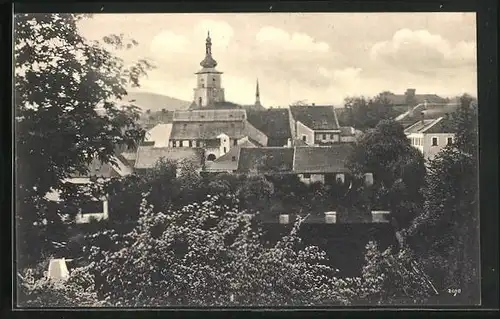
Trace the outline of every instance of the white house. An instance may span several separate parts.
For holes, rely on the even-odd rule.
[[[445,117],[440,117],[436,119],[422,119],[416,122],[405,129],[405,133],[410,141],[411,145],[419,150],[423,153],[425,159],[432,159],[446,146],[454,143],[455,136],[449,118]]]

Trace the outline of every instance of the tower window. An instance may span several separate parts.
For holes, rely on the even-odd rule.
[[[202,88],[205,88],[205,84],[203,82],[201,85]]]
[[[227,151],[226,147],[224,147],[223,150],[224,153],[228,152]]]

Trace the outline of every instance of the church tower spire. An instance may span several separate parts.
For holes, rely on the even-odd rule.
[[[206,45],[205,43],[206,49],[205,57],[200,63],[200,65],[204,68],[214,68],[218,65],[215,59],[213,59],[212,54],[211,47],[212,49],[212,44],[210,34],[208,30],[206,41]]]
[[[256,106],[260,106],[261,105],[260,98],[259,83],[257,78],[256,83],[255,103]]]
[[[210,36],[210,32],[208,31],[205,43],[205,58],[200,63],[202,69],[196,73],[197,77],[197,84],[194,90],[194,101],[190,108],[202,108],[215,106],[218,103],[225,101],[224,92],[221,83],[221,77],[222,73],[216,70],[217,63],[212,56],[212,40]]]

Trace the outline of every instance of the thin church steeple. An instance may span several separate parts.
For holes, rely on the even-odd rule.
[[[256,97],[255,104],[256,106],[260,106],[261,105],[260,98],[259,83],[257,78],[256,85],[256,92],[255,99]]]

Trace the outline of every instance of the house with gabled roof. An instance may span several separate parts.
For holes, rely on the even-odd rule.
[[[440,117],[432,119],[426,119],[422,114],[422,118],[418,121],[406,128],[404,132],[410,141],[411,145],[421,151],[425,159],[432,159],[445,147],[454,143],[455,135],[453,126],[449,116]]]
[[[303,140],[307,145],[321,145],[337,143],[341,142],[340,136],[341,132],[340,127],[333,105],[314,105],[298,106],[290,106],[291,118],[291,125],[295,138]]]
[[[342,143],[328,146],[312,147],[294,147],[293,172],[298,175],[301,181],[307,184],[318,182],[324,183],[339,180],[344,183],[345,179],[345,174],[349,172],[346,166],[347,159],[352,150],[352,145]]]
[[[345,176],[348,172],[346,165],[346,161],[351,151],[351,145],[343,143],[327,146],[277,147],[244,147],[238,148],[216,160],[205,168],[207,172],[231,172],[239,174],[252,174],[275,175],[293,174],[298,176],[302,182],[308,184],[316,182],[332,182],[338,180],[345,181]]]

